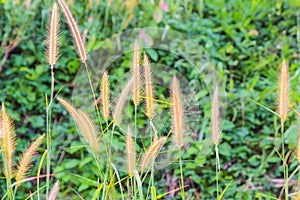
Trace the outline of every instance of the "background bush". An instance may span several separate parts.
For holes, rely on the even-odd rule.
[[[274,151],[274,144],[279,144],[278,121],[271,113],[251,102],[249,98],[268,106],[271,110],[276,110],[277,96],[277,79],[281,59],[286,58],[290,65],[291,84],[290,89],[291,105],[299,111],[300,91],[298,86],[300,57],[299,52],[300,31],[299,4],[297,0],[292,1],[258,0],[254,1],[232,0],[165,1],[170,9],[166,12],[161,9],[158,1],[140,1],[132,0],[98,1],[89,0],[80,1],[69,1],[71,9],[78,22],[81,31],[86,33],[86,44],[88,52],[96,48],[104,39],[122,31],[142,27],[167,27],[188,35],[204,47],[218,68],[224,70],[228,79],[226,87],[227,93],[227,113],[223,131],[223,138],[219,147],[222,171],[220,184],[223,189],[232,179],[233,181],[226,193],[226,199],[263,199],[264,195],[277,197],[281,189],[274,181],[282,178],[280,159]],[[2,60],[0,67],[0,102],[5,102],[8,112],[16,122],[18,151],[23,150],[38,134],[45,133],[45,94],[50,94],[50,72],[44,54],[49,12],[53,2],[37,0],[28,1],[2,0],[0,4],[0,53]],[[94,185],[85,179],[74,178],[74,173],[96,181],[96,169],[86,151],[81,148],[69,148],[81,145],[72,121],[61,114],[66,114],[63,108],[56,103],[54,107],[54,121],[55,128],[53,144],[54,151],[53,160],[53,170],[62,185],[62,197],[76,199],[73,189],[85,197],[90,197],[90,190],[95,190]],[[212,151],[206,158],[197,157],[200,148],[194,145],[185,153],[184,159],[188,160],[195,159],[195,161],[185,165],[186,182],[192,187],[187,193],[196,198],[213,199],[215,191],[215,159]],[[66,23],[61,23],[61,47],[59,61],[55,68],[56,93],[61,89],[61,96],[71,97],[73,79],[80,66]],[[298,132],[295,113],[290,111],[285,142],[292,149],[295,145],[295,139]],[[170,190],[174,180],[171,171],[165,170],[157,174],[156,180],[162,179],[158,184],[160,194]],[[174,66],[180,71],[182,67],[178,63],[180,58],[170,56],[166,57],[162,52],[153,52],[151,59],[156,62]],[[289,159],[290,171],[298,166],[293,156]],[[30,190],[33,183],[26,183],[23,188],[23,192]],[[128,60],[121,64],[120,74],[127,66]],[[4,187],[4,179],[0,179],[0,188]],[[291,188],[294,193],[297,189],[295,183]],[[170,187],[165,189],[165,182],[169,183]],[[24,198],[24,194],[19,193],[20,200]],[[86,170],[95,170],[95,174]],[[36,172],[36,166],[31,174]],[[158,20],[160,13],[162,18]]]

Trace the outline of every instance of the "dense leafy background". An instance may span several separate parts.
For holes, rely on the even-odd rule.
[[[235,0],[164,1],[170,6],[167,12],[160,9],[158,1],[147,1],[137,2],[133,0],[98,1],[75,1],[69,6],[75,16],[82,31],[87,30],[86,43],[88,52],[97,47],[104,39],[124,30],[139,27],[167,27],[188,35],[204,47],[217,66],[225,72],[228,79],[226,87],[228,93],[227,100],[227,113],[220,150],[222,173],[220,177],[220,185],[223,190],[232,179],[233,181],[225,195],[226,199],[263,199],[264,195],[278,197],[282,186],[274,181],[282,178],[282,169],[280,159],[274,151],[274,146],[279,145],[278,120],[273,114],[248,100],[252,99],[276,111],[277,95],[277,80],[279,68],[282,58],[286,58],[290,65],[291,82],[290,87],[291,106],[299,110],[300,93],[299,86],[299,44],[300,40],[299,9],[300,5],[298,1],[258,0],[253,1]],[[27,145],[40,134],[45,133],[45,94],[49,95],[50,74],[44,53],[49,11],[53,2],[37,0],[27,1],[3,0],[0,4],[0,35],[1,41],[0,54],[3,59],[9,46],[16,44],[0,67],[0,102],[5,102],[9,113],[16,122],[18,153],[24,150]],[[90,197],[90,191],[96,189],[94,185],[80,178],[74,178],[74,173],[95,180],[96,168],[85,150],[81,148],[68,148],[81,145],[72,122],[63,116],[67,114],[62,107],[55,103],[53,121],[56,128],[53,134],[54,162],[53,171],[61,182],[62,197],[76,199],[72,187],[83,196]],[[194,165],[190,163],[185,166],[186,183],[192,186],[188,192],[190,197],[205,199],[213,199],[215,194],[215,160],[213,152],[205,158],[197,158],[199,147],[194,145],[184,154],[186,160],[195,159]],[[59,63],[55,66],[56,91],[62,88],[61,95],[71,96],[72,82],[80,65],[66,25],[61,23],[61,46]],[[286,145],[293,151],[298,131],[296,114],[291,111],[286,126]],[[159,194],[171,190],[165,184],[176,184],[172,171],[162,170],[157,175]],[[165,57],[163,53],[155,52],[154,62],[167,64],[172,67],[179,58]],[[291,173],[298,165],[292,154],[288,161]],[[35,183],[27,183],[19,190],[27,193]],[[0,179],[0,194],[5,187],[4,180]],[[292,192],[297,192],[297,183],[289,187]],[[18,194],[21,200],[25,195],[21,192]],[[35,164],[32,174],[38,169]],[[159,13],[163,17],[158,21]],[[125,67],[126,63],[120,64]]]

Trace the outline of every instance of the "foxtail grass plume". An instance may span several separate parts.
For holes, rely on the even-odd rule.
[[[57,197],[59,190],[59,181],[57,181],[50,192],[49,196],[48,196],[47,200],[56,200],[57,198]]]
[[[137,106],[139,102],[140,96],[140,68],[139,64],[140,60],[140,56],[139,45],[137,40],[135,40],[134,44],[133,59],[132,68],[132,72],[134,80],[133,93],[133,101],[135,106]]]
[[[58,97],[59,102],[67,109],[70,115],[71,115],[78,126],[83,136],[93,151],[96,155],[98,154],[99,144],[97,138],[97,132],[96,128],[94,124],[87,114],[80,110],[81,109],[76,109],[72,104],[67,101],[63,99]]]
[[[18,182],[24,180],[26,177],[27,172],[29,171],[32,166],[31,165],[32,160],[33,156],[37,153],[37,150],[40,145],[41,144],[44,137],[44,135],[41,136],[29,146],[25,153],[24,153],[20,162],[18,165],[18,169],[16,173],[16,182]]]
[[[86,62],[87,58],[86,52],[83,40],[82,40],[80,32],[78,27],[71,12],[70,11],[66,3],[62,0],[58,0],[59,3],[67,20],[68,24],[74,39],[81,62]]]
[[[131,78],[123,90],[119,97],[114,110],[113,117],[114,121],[114,125],[116,126],[120,125],[121,121],[121,115],[125,105],[126,100],[132,88],[133,83],[134,79],[132,78]]]
[[[15,141],[15,134],[13,121],[10,119],[6,112],[6,110],[4,105],[2,102],[2,118],[1,116],[2,122],[2,132],[3,136],[1,142],[2,149],[4,153],[3,164],[3,172],[5,176],[6,177],[11,178],[13,174],[14,169],[13,168],[13,159],[14,161],[13,155],[16,148]]]
[[[58,41],[59,27],[59,21],[58,8],[56,3],[54,3],[52,9],[49,25],[48,36],[48,47],[47,52],[48,62],[51,67],[52,67],[56,64],[58,56],[58,44],[57,39]]]
[[[288,96],[289,78],[289,72],[288,65],[286,61],[287,60],[283,60],[281,66],[279,82],[279,83],[280,88],[279,93],[278,111],[277,111],[280,117],[281,121],[281,123],[283,123],[285,122],[287,118],[288,108],[288,102],[289,104]]]
[[[126,146],[127,162],[128,174],[129,176],[133,176],[136,168],[135,153],[135,149],[133,140],[131,131],[129,127],[128,128],[126,136]]]
[[[172,80],[171,93],[172,113],[173,129],[175,140],[176,143],[178,148],[180,148],[183,146],[184,132],[184,111],[181,100],[181,96],[180,87],[177,79],[175,75],[174,75]]]
[[[146,100],[146,113],[145,113],[149,119],[152,119],[154,115],[153,106],[153,90],[152,75],[150,63],[147,55],[144,52],[144,73],[145,81],[146,97],[145,102]]]
[[[102,105],[102,112],[104,117],[107,123],[109,115],[110,111],[109,108],[110,104],[109,97],[109,77],[107,72],[106,70],[103,74],[102,79],[101,89]]]
[[[164,137],[162,137],[158,139],[157,138],[153,140],[152,144],[148,148],[142,158],[141,165],[141,171],[143,172],[146,168],[151,167],[151,163],[154,161],[159,150],[162,146],[166,140],[168,138]]]
[[[220,136],[220,121],[219,123],[220,118],[220,114],[218,98],[218,87],[216,87],[214,92],[212,101],[211,110],[211,123],[212,135],[212,139],[214,144],[217,145],[219,144]]]

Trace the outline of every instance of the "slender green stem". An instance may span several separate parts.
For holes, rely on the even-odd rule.
[[[96,99],[96,96],[94,91],[93,84],[91,78],[91,74],[88,66],[86,62],[84,62],[86,71],[88,76],[88,79],[90,87],[93,97],[93,102],[94,100],[97,115],[99,124],[100,126],[101,132],[103,132],[102,122],[99,109]]]
[[[180,164],[180,169],[181,183],[181,196],[182,200],[185,200],[185,194],[184,183],[183,174],[182,159],[182,151],[180,148],[180,156],[179,160]]]
[[[281,131],[282,153],[283,163],[284,183],[284,187],[285,195],[285,199],[288,200],[288,177],[287,166],[285,158],[285,152],[284,135],[284,123],[285,122],[281,121]]]
[[[219,175],[220,167],[219,160],[218,149],[218,145],[215,145],[216,161],[216,170],[215,168],[216,172],[216,183],[217,195],[217,199],[219,199]]]
[[[51,168],[51,119],[52,109],[51,111],[53,101],[55,85],[54,84],[55,81],[54,76],[54,66],[52,65],[50,66],[51,70],[51,90],[50,101],[48,105],[47,96],[46,97],[46,135],[47,151],[46,168],[46,175],[47,173],[46,180],[46,196],[47,198],[49,193],[50,187],[50,176],[49,176]]]
[[[136,145],[136,139],[138,134],[137,133],[137,105],[135,105],[135,118],[134,116],[135,120],[135,130],[134,134],[135,136],[134,137],[134,141]]]

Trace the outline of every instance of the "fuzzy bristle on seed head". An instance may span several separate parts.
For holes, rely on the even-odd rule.
[[[217,145],[219,144],[220,136],[220,122],[219,124],[220,117],[219,104],[218,100],[219,96],[218,91],[218,87],[216,87],[214,92],[212,101],[211,110],[211,123],[212,135],[212,139],[214,144]]]
[[[126,146],[127,162],[128,174],[129,176],[133,176],[134,174],[135,168],[136,170],[135,151],[134,144],[131,131],[129,127],[128,126],[126,137]]]
[[[166,140],[168,138],[164,137],[160,137],[162,138],[155,138],[150,146],[146,151],[142,158],[141,165],[141,171],[143,172],[146,168],[150,167],[152,162],[154,161],[157,154],[159,150],[162,146]]]
[[[104,117],[107,122],[108,120],[109,115],[110,111],[109,108],[110,104],[109,97],[109,78],[108,73],[106,70],[103,74],[102,78],[101,89],[102,106],[102,112]]]
[[[280,86],[279,93],[278,112],[279,115],[281,120],[281,123],[283,123],[286,121],[288,112],[288,107],[289,101],[288,97],[289,83],[289,72],[288,65],[286,61],[287,60],[283,60],[281,66],[279,82],[279,88]]]
[[[118,100],[115,107],[113,115],[114,125],[116,126],[120,125],[122,119],[121,116],[123,110],[127,99],[129,94],[132,89],[132,87],[134,79],[132,77],[128,82],[124,89],[123,90],[118,98]]]
[[[58,0],[59,3],[63,11],[65,17],[68,23],[70,29],[73,36],[74,41],[77,48],[78,53],[81,61],[84,62],[86,62],[87,58],[85,47],[78,27],[71,12],[70,11],[66,3],[62,0]]]
[[[148,56],[144,52],[144,71],[145,83],[146,97],[145,102],[146,100],[146,113],[145,113],[149,119],[152,119],[154,115],[153,104],[153,92],[152,79],[152,75],[151,68]]]
[[[180,87],[177,79],[175,75],[174,75],[172,80],[171,93],[172,113],[173,129],[175,140],[176,143],[178,148],[180,148],[183,146],[184,132],[184,111],[181,100],[181,96]]]
[[[53,66],[56,64],[58,56],[58,43],[59,25],[59,21],[58,8],[56,3],[54,3],[52,9],[49,25],[48,36],[48,44],[47,53],[48,61],[49,65]]]
[[[17,182],[21,181],[25,179],[28,171],[30,170],[31,166],[32,159],[33,157],[36,153],[38,148],[42,142],[44,135],[41,136],[29,146],[25,153],[24,153],[20,162],[18,165],[18,169],[16,173],[16,182]]]
[[[132,68],[132,72],[134,80],[133,91],[133,101],[135,106],[137,106],[139,102],[140,96],[140,68],[139,64],[140,60],[140,56],[139,45],[137,40],[135,40],[134,44],[133,59]]]
[[[66,108],[69,113],[73,118],[75,122],[80,130],[83,136],[93,151],[96,155],[98,154],[99,146],[97,132],[97,130],[94,124],[88,115],[84,112],[79,109],[76,109],[72,104],[65,100],[59,97],[58,96],[58,101]]]
[[[57,181],[51,190],[47,199],[48,200],[56,200],[57,198],[57,197],[59,190],[59,181]]]
[[[4,105],[2,102],[2,117],[1,115],[2,123],[2,132],[3,136],[1,142],[2,149],[4,154],[3,163],[3,172],[6,178],[7,177],[12,177],[14,169],[13,168],[13,160],[14,162],[13,155],[16,148],[15,141],[15,134],[13,121],[10,119],[6,112],[6,110]]]

